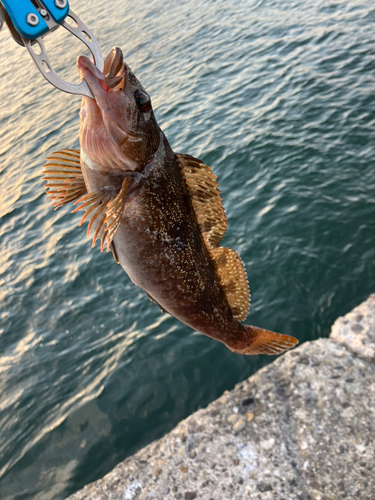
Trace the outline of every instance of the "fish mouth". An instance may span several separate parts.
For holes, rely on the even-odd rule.
[[[85,80],[93,95],[93,99],[83,95],[83,104],[81,112],[86,115],[92,111],[94,112],[99,111],[104,116],[105,114],[107,123],[110,122],[113,129],[122,139],[133,142],[141,140],[142,134],[130,130],[124,127],[124,123],[120,126],[111,111],[113,104],[111,93],[118,94],[125,90],[128,69],[123,60],[123,55],[121,49],[114,47],[105,59],[103,72],[101,72],[89,58],[82,55],[77,58],[77,65],[81,80]]]
[[[103,74],[88,57],[82,55],[78,57],[77,64],[81,80],[85,80],[93,94],[95,100],[97,101],[100,96],[121,84],[121,90],[124,90],[126,77],[126,66],[123,61],[123,55],[121,49],[115,47],[110,52],[106,58],[104,64]]]
[[[94,97],[94,101],[98,101],[103,94],[103,93],[109,92],[110,88],[105,81],[105,77],[103,73],[96,67],[88,57],[82,55],[78,57],[77,64],[81,80],[85,80],[91,91]]]
[[[121,79],[125,77],[126,70],[126,66],[123,60],[123,54],[120,48],[116,47],[110,51],[104,62],[104,68],[103,72],[105,76],[105,80],[107,84],[110,88],[116,87],[121,80]]]

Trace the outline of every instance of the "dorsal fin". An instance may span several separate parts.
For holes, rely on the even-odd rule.
[[[176,156],[187,184],[193,206],[202,235],[208,247],[217,247],[222,239],[226,230],[227,222],[223,205],[218,187],[217,178],[212,172],[210,167],[205,165],[202,161],[188,155],[178,154]]]
[[[243,321],[247,315],[250,303],[250,299],[249,288],[245,269],[241,259],[235,251],[229,248],[223,247],[217,247],[209,250],[221,285],[225,294],[234,317],[240,321]]]
[[[185,179],[200,230],[216,270],[219,281],[225,294],[234,317],[240,321],[246,318],[250,302],[249,288],[244,266],[238,254],[232,249],[220,247],[219,245],[224,235],[227,224],[225,213],[216,177],[208,166],[201,161],[189,155],[175,154]]]
[[[80,150],[75,150],[65,149],[53,153],[47,158],[47,162],[43,168],[44,175],[43,180],[48,181],[45,186],[47,194],[52,201],[52,205],[56,209],[70,202],[77,200],[87,192],[80,164]]]

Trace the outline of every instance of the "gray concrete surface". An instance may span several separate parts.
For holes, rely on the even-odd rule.
[[[350,499],[375,500],[375,293],[365,302],[334,323],[330,338],[306,343],[283,355],[204,409],[194,413],[163,438],[144,448],[115,467],[110,473],[71,496],[68,500],[141,500],[145,499],[218,500],[258,499],[263,500],[333,500]]]

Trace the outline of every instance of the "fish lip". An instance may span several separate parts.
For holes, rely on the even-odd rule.
[[[84,72],[88,71],[94,74],[99,78],[103,78],[104,80],[104,75],[88,57],[83,55],[79,55],[77,59],[77,65],[80,71]]]
[[[93,99],[83,96],[83,100],[88,99],[103,112],[105,108],[104,104],[106,100],[106,94],[111,90],[105,80],[105,76],[95,65],[89,58],[83,55],[80,55],[77,60],[77,65],[81,78],[85,80],[95,98]],[[142,134],[128,130],[122,129],[120,130],[127,136],[129,141],[135,142],[141,140]],[[113,122],[116,127],[117,123]],[[112,117],[108,116],[109,120]]]
[[[105,76],[95,65],[87,56],[80,55],[77,60],[77,65],[81,79],[85,80],[93,95],[96,102],[97,98],[104,93],[108,92],[110,88],[105,81]]]

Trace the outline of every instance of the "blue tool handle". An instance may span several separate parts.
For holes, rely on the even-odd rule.
[[[1,0],[1,1],[16,29],[23,37],[33,40],[45,34],[50,29],[42,16],[35,7],[30,0]],[[69,6],[68,2],[62,2],[62,4],[67,4],[62,8],[57,7],[55,0],[42,0],[46,8],[57,23],[61,23],[67,15],[69,11]]]
[[[55,0],[42,0],[43,3],[56,22],[60,24],[65,18],[68,15],[69,11],[69,5],[68,1],[64,2],[61,2],[59,7],[57,7]],[[64,3],[66,3],[66,7],[61,7]],[[58,5],[60,3],[58,2],[57,2]]]

